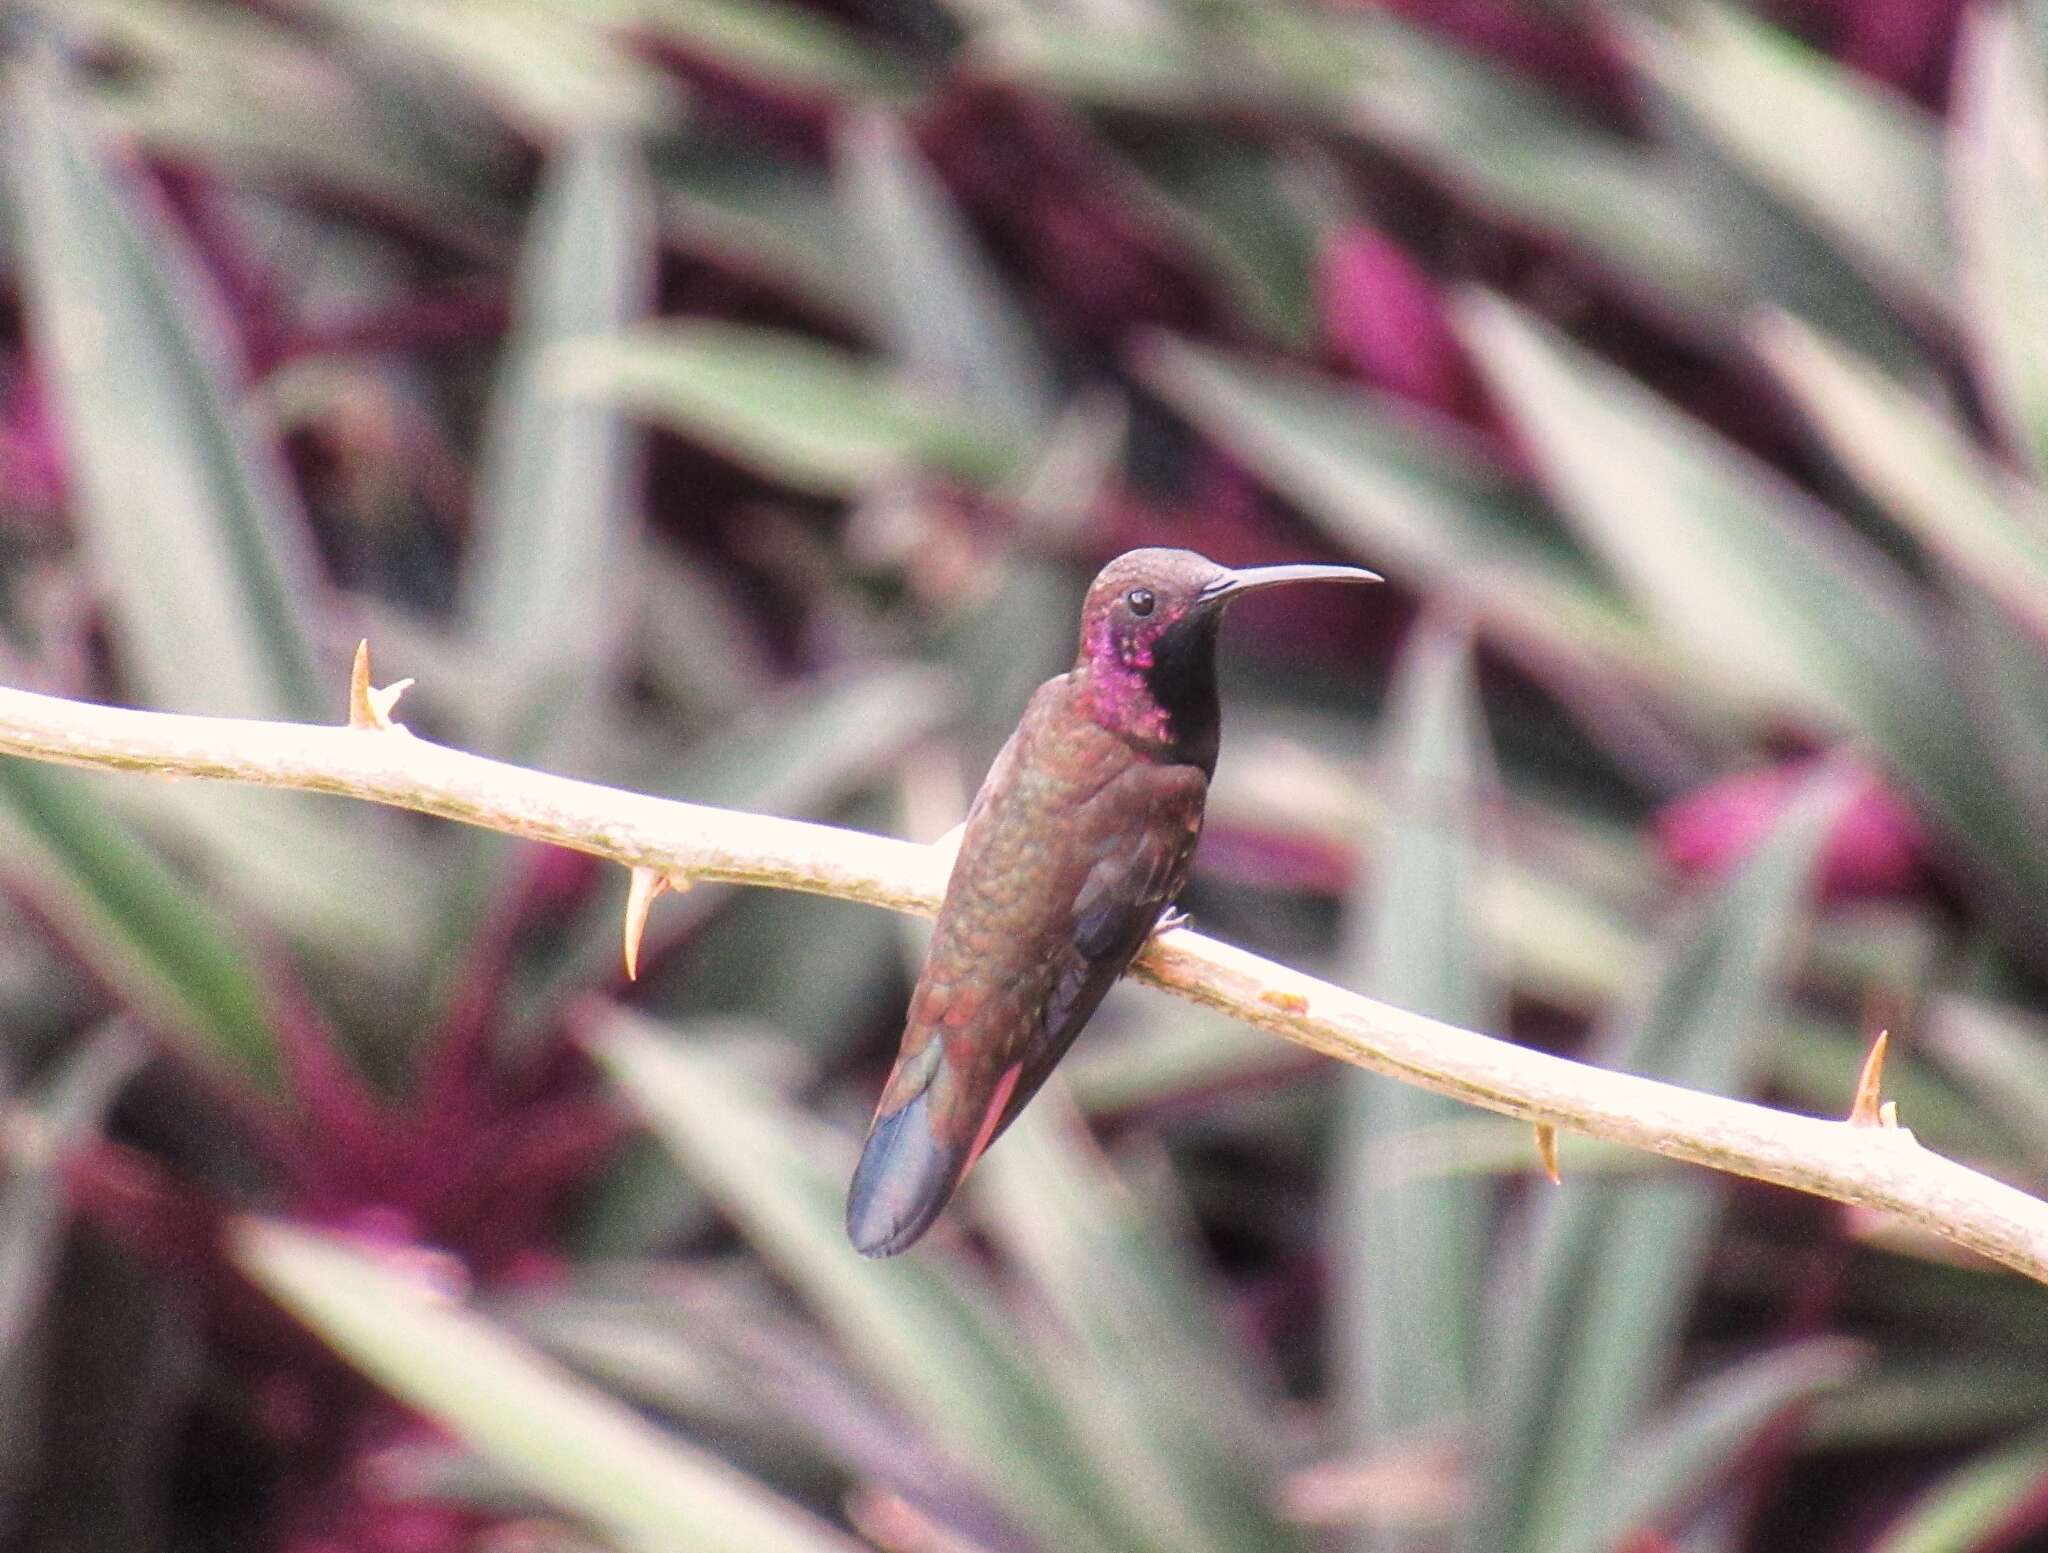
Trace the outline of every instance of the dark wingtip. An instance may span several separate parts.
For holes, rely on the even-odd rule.
[[[868,1259],[892,1256],[913,1245],[940,1215],[956,1188],[966,1160],[966,1150],[945,1145],[935,1137],[930,1121],[930,1095],[925,1092],[873,1125],[849,1188],[846,1221],[848,1237],[857,1251]]]

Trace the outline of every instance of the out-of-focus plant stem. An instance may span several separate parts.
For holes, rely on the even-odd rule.
[[[2048,1284],[2048,1203],[1923,1148],[1904,1130],[1803,1116],[1602,1069],[1523,1048],[1385,1005],[1187,930],[1178,928],[1155,939],[1136,964],[1138,978],[1323,1053],[1508,1115],[1896,1215]],[[650,798],[484,759],[416,738],[401,727],[328,727],[164,714],[114,708],[0,688],[0,753],[63,764],[329,793],[410,809],[697,880],[792,889],[927,915],[936,909],[951,858],[944,850],[806,822]]]

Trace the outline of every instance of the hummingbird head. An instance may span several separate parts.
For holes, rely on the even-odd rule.
[[[1233,570],[1186,549],[1152,548],[1130,551],[1112,560],[1093,581],[1082,609],[1080,642],[1075,667],[1096,721],[1143,746],[1155,747],[1176,760],[1213,767],[1219,722],[1214,661],[1216,636],[1225,604],[1247,592],[1281,583],[1317,580],[1377,583],[1379,575],[1356,567],[1292,565]]]

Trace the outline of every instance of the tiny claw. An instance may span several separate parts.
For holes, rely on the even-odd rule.
[[[1895,1104],[1881,1101],[1882,1073],[1888,1042],[1888,1032],[1880,1031],[1875,1038],[1864,1061],[1847,1121],[1850,1126],[1864,1127],[1897,1126]]]
[[[1558,1153],[1557,1129],[1552,1124],[1534,1123],[1535,1144],[1540,1161],[1549,1180],[1554,1185],[1562,1185]]]
[[[382,688],[372,686],[368,639],[359,640],[352,667],[350,683],[348,726],[355,729],[388,731],[396,729],[390,714],[402,694],[416,682],[413,678],[406,678]]]
[[[1157,937],[1187,925],[1190,920],[1189,914],[1175,907],[1169,907],[1158,919],[1150,936]]]

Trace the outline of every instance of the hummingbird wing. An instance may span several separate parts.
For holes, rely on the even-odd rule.
[[[1144,761],[1113,734],[1060,717],[1064,679],[1043,687],[976,798],[911,1007],[899,1058],[882,1097],[848,1195],[848,1234],[864,1255],[889,1255],[911,1245],[939,1214],[974,1161],[1041,1085],[1181,888],[1200,828],[1207,778],[1200,768]]]

